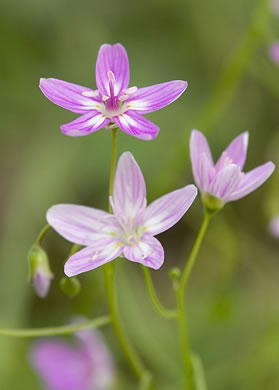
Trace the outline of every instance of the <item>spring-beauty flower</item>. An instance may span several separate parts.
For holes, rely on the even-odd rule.
[[[38,245],[34,245],[30,250],[28,254],[29,270],[29,279],[32,283],[35,291],[37,295],[41,298],[45,298],[48,293],[53,275],[50,268],[47,254],[45,250]]]
[[[269,51],[269,56],[272,61],[277,65],[279,65],[279,41],[276,41],[271,44],[268,51]]]
[[[271,0],[271,5],[272,11],[273,11],[275,15],[279,16],[279,0]]]
[[[119,159],[115,177],[113,194],[110,200],[113,210],[113,214],[89,207],[67,204],[56,205],[50,208],[47,213],[48,223],[62,236],[72,242],[86,247],[69,258],[65,265],[65,275],[71,276],[94,269],[122,255],[131,261],[140,263],[154,269],[160,268],[164,260],[164,251],[162,245],[154,236],[170,228],[181,219],[193,202],[197,194],[197,188],[192,184],[170,193],[156,200],[146,207],[146,190],[144,178],[140,169],[131,153],[125,151]]]
[[[187,81],[172,81],[143,88],[129,87],[129,83],[130,75],[128,57],[125,49],[120,43],[113,45],[105,44],[100,47],[96,64],[96,81],[97,89],[93,90],[89,88],[52,78],[40,80],[40,87],[45,96],[54,103],[81,116],[72,122],[61,126],[62,132],[69,136],[84,136],[103,128],[107,128],[118,127],[125,132],[131,135],[144,140],[150,140],[155,138],[159,130],[157,126],[141,115],[145,114],[158,110],[174,101],[184,92],[187,87]]]
[[[110,354],[100,334],[95,330],[83,330],[76,333],[74,337],[74,343],[65,342],[61,339],[57,339],[53,338],[39,341],[33,345],[30,356],[31,364],[40,377],[46,390],[109,390],[114,380],[114,365]]]
[[[203,201],[206,207],[212,211],[217,210],[223,207],[225,203],[237,200],[249,194],[263,184],[269,177],[272,173],[275,167],[272,162],[268,162],[246,173],[242,171],[246,158],[248,143],[248,131],[235,138],[222,154],[216,164],[214,164],[208,143],[202,133],[194,129],[191,134],[190,145],[190,152],[193,174],[195,181],[201,192]]]

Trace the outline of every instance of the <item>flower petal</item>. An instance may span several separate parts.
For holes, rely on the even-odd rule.
[[[202,133],[197,130],[192,130],[190,141],[190,154],[193,174],[195,182],[202,192],[207,190],[204,187],[204,178],[209,175],[210,171],[214,168],[212,157],[209,146],[206,139]]]
[[[155,85],[148,87],[138,89],[136,93],[126,100],[124,107],[126,106],[128,110],[133,110],[138,111],[143,114],[152,112],[160,109],[171,103],[180,97],[182,93],[186,90],[187,86],[187,82],[185,81],[176,80]]]
[[[125,132],[137,138],[144,140],[150,140],[155,139],[159,131],[159,127],[155,125],[155,124],[148,120],[138,113],[134,111],[126,111],[125,113],[113,118],[113,120],[117,125],[120,128]]]
[[[146,189],[143,175],[138,165],[133,156],[130,152],[126,152],[121,155],[118,163],[114,181],[113,202],[114,213],[117,215],[124,216],[123,215],[129,219],[133,219],[142,211],[143,211],[146,205]]]
[[[31,350],[31,363],[34,368],[42,378],[45,384],[47,389],[64,390],[87,390],[90,385],[90,378],[88,374],[92,369],[90,360],[86,353],[76,347],[72,347],[60,341],[55,340],[39,341]]]
[[[75,137],[84,136],[101,129],[105,127],[111,120],[102,114],[98,111],[93,110],[88,113],[83,115],[71,122],[61,126],[61,130],[65,135]]]
[[[197,188],[193,185],[189,185],[183,188],[172,192],[161,197],[150,204],[146,209],[144,213],[144,227],[147,232],[153,234],[151,235],[156,235],[170,228],[180,220],[189,208],[193,202],[197,194]]]
[[[272,162],[268,162],[264,164],[244,174],[244,175],[236,190],[229,196],[229,201],[237,200],[245,196],[253,191],[263,184],[270,176],[273,172],[276,166]]]
[[[238,186],[241,179],[242,174],[238,165],[230,164],[221,169],[214,178],[211,183],[209,187],[209,193],[225,201],[229,201],[229,197],[232,193]]]
[[[125,257],[129,260],[135,262],[140,263],[146,266],[158,270],[164,262],[164,250],[160,242],[154,237],[148,234],[147,234],[142,237],[140,242],[136,245],[132,246],[125,246],[123,252]]]
[[[102,99],[99,97],[92,97],[84,96],[83,93],[94,92],[89,88],[85,87],[60,80],[51,78],[46,79],[42,78],[40,80],[40,88],[44,95],[55,104],[73,112],[79,114],[83,114],[91,110],[95,110],[97,105],[98,107]]]
[[[240,170],[243,168],[246,158],[248,143],[249,138],[249,134],[250,133],[246,132],[240,135],[233,140],[228,147],[224,151],[216,164],[216,171],[219,171],[226,163],[226,159],[230,159],[230,163],[235,164],[239,166]]]
[[[127,54],[125,48],[119,43],[114,45],[104,44],[101,47],[98,54],[96,65],[96,83],[99,90],[103,95],[110,96],[110,92],[108,72],[110,71],[113,72],[115,78],[114,87],[114,95],[118,96],[120,92],[124,89],[128,88],[130,75],[129,72],[129,63]]]
[[[112,220],[113,216],[103,211],[85,206],[66,204],[60,204],[51,207],[47,212],[46,218],[48,222],[53,228],[56,231],[63,237],[71,242],[81,245],[89,246],[94,244],[94,240],[97,236],[93,235],[97,233],[100,235],[109,235],[114,230],[112,226]]]
[[[85,272],[92,270],[118,257],[122,252],[122,248],[120,244],[116,240],[112,238],[99,238],[96,234],[96,239],[93,247],[88,247],[83,249],[71,256],[65,264],[64,270],[65,274],[69,277]]]

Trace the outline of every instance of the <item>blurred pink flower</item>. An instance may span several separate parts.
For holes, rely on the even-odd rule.
[[[125,49],[120,43],[113,45],[105,44],[100,47],[96,64],[96,79],[97,89],[95,90],[56,79],[40,79],[40,87],[45,96],[54,103],[81,116],[72,122],[61,126],[62,132],[69,136],[84,136],[103,128],[107,128],[118,127],[125,132],[131,135],[144,140],[150,140],[155,138],[159,130],[157,126],[141,115],[158,110],[173,102],[184,92],[187,87],[187,81],[172,81],[143,88],[137,89],[137,87],[128,87],[130,76],[128,57]]]
[[[279,65],[279,41],[277,41],[270,45],[269,50],[269,55],[272,61],[277,65]]]
[[[52,206],[47,213],[48,223],[62,236],[72,242],[86,247],[69,258],[65,265],[65,275],[71,276],[94,269],[122,255],[131,261],[140,263],[154,269],[160,268],[164,260],[164,250],[161,244],[154,236],[170,228],[181,219],[193,202],[197,194],[197,188],[192,184],[170,193],[156,200],[146,207],[146,190],[144,178],[140,169],[131,153],[125,152],[119,159],[115,177],[113,195],[110,200],[113,210],[113,214],[89,207],[63,204]]]
[[[279,16],[279,0],[272,0],[271,3],[272,10],[274,13],[275,14]]]
[[[58,339],[52,339],[42,340],[38,342],[32,347],[31,354],[31,365],[40,376],[44,384],[46,390],[108,390],[112,386],[114,375],[114,366],[109,352],[100,334],[95,330],[84,330],[79,332],[75,336],[75,343],[71,344]]]
[[[269,230],[273,237],[275,238],[279,238],[279,214],[277,214],[273,216],[269,224]]]
[[[237,200],[245,196],[259,187],[267,180],[272,173],[275,167],[272,162],[268,162],[246,173],[242,171],[246,158],[248,143],[248,131],[235,138],[222,154],[216,164],[214,164],[211,154],[209,146],[203,134],[196,130],[192,130],[190,145],[190,152],[192,164],[193,175],[196,183],[203,195],[203,199],[206,204],[206,198],[213,197],[220,201],[220,207],[228,202]]]

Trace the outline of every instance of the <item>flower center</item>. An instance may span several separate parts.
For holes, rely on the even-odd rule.
[[[109,118],[113,118],[114,116],[118,116],[123,113],[128,109],[122,103],[129,98],[133,94],[137,91],[137,87],[133,87],[122,90],[118,95],[115,95],[115,87],[116,81],[114,73],[110,69],[107,74],[109,82],[109,90],[110,96],[103,95],[102,97],[103,103],[104,101],[103,114]]]

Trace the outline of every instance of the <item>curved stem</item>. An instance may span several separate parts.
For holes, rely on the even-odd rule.
[[[176,296],[177,302],[178,314],[177,318],[182,352],[183,357],[183,361],[185,384],[185,389],[190,390],[196,390],[194,374],[188,335],[187,316],[185,304],[185,289],[195,262],[199,250],[206,231],[209,223],[213,215],[206,211],[204,217],[201,227],[190,254],[185,266],[183,273],[176,291]]]
[[[142,270],[143,270],[146,283],[148,292],[152,302],[154,306],[160,314],[164,317],[169,319],[174,318],[178,315],[176,310],[171,310],[164,307],[161,303],[158,297],[155,289],[153,283],[150,273],[149,269],[146,267],[142,265]]]
[[[12,329],[0,328],[0,336],[23,337],[27,338],[51,336],[62,335],[70,334],[84,329],[95,328],[103,326],[108,324],[112,321],[109,316],[106,316],[86,321],[79,323],[62,326],[41,328],[31,329]]]
[[[138,378],[143,382],[146,378],[150,378],[145,388],[147,390],[152,390],[153,386],[150,374],[137,354],[125,333],[124,329],[122,327],[118,310],[117,300],[115,288],[115,265],[112,261],[103,266],[105,283],[105,289],[113,327],[123,352],[133,371]],[[117,129],[112,129],[112,153],[109,184],[109,196],[112,196],[113,192],[114,179],[116,166],[117,154]],[[109,211],[112,212],[112,208],[109,201]]]
[[[51,227],[49,224],[46,224],[42,229],[39,234],[35,242],[36,244],[40,245],[44,237]]]

